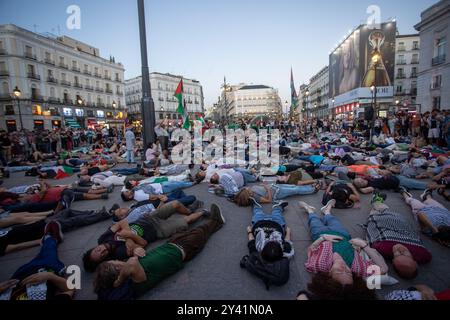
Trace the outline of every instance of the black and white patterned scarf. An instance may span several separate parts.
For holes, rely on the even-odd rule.
[[[382,241],[392,241],[407,244],[415,245],[423,247],[423,243],[420,237],[420,233],[400,215],[394,212],[386,210],[384,212],[377,214],[370,215],[367,223],[365,226],[367,233],[367,239],[370,244]]]

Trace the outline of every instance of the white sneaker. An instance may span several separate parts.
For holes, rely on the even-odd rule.
[[[325,206],[321,208],[321,212],[324,213],[325,213],[326,209],[328,209],[328,207],[334,208],[336,204],[336,200],[334,199],[333,199],[329,201]]]

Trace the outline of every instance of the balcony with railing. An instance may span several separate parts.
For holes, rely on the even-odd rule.
[[[41,79],[40,75],[37,74],[33,72],[27,72],[29,73],[27,75],[29,79],[35,80],[39,80]]]
[[[60,62],[59,64],[59,68],[60,67],[64,69],[69,69],[68,65]]]
[[[92,74],[89,70],[85,69],[84,71],[83,69],[83,74],[91,76]]]
[[[401,46],[398,46],[397,50],[400,51],[406,51],[406,47],[403,45],[399,45]]]
[[[11,100],[11,96],[8,94],[0,94],[0,101],[9,100]]]
[[[47,78],[47,82],[50,83],[52,83],[57,84],[58,82],[58,80],[52,76],[48,76]]]
[[[55,61],[48,58],[45,58],[44,62],[47,64],[55,66],[53,65],[55,65]]]
[[[60,103],[60,99],[55,97],[50,97],[46,100],[50,103],[58,104]]]
[[[398,65],[406,65],[406,63],[407,65],[406,60],[402,59],[404,60],[399,60],[395,63]]]
[[[85,88],[84,86],[85,90],[90,91],[94,91],[94,87],[89,85],[85,85]]]
[[[81,89],[83,89],[83,85],[82,85],[79,83],[75,83],[74,82],[73,87]]]
[[[122,80],[121,79],[116,77],[114,80],[114,81],[122,83]]]
[[[414,45],[412,49],[412,50],[416,51],[420,50],[420,46],[418,45]]]
[[[439,65],[445,63],[446,59],[446,55],[444,54],[442,55],[440,55],[432,59],[432,66],[434,66]]]
[[[31,97],[31,101],[36,102],[44,102],[44,100],[43,96],[36,94],[32,94]]]
[[[116,94],[120,96],[123,96],[124,94],[124,92],[120,90],[116,90]]]
[[[109,94],[113,94],[113,90],[109,88],[106,88],[105,91],[105,93]]]
[[[411,62],[411,64],[419,64],[419,59],[412,59]]]
[[[101,102],[97,102],[96,105],[96,107],[100,108],[104,108],[105,107],[105,103]]]
[[[413,79],[418,77],[417,73],[411,73],[410,78],[412,78]]]
[[[75,66],[74,67],[73,65],[71,70],[78,73],[81,73],[81,69]]]
[[[73,100],[69,99],[63,99],[63,104],[68,105],[73,105]]]
[[[9,76],[9,72],[6,70],[0,70],[0,77],[7,77]]]
[[[71,87],[71,82],[70,82],[66,80],[61,80],[61,85],[69,87]]]
[[[104,91],[105,90],[99,87],[96,87],[95,90],[96,92],[103,93]]]
[[[396,77],[396,79],[406,79],[406,75],[401,73],[399,73]]]
[[[104,79],[107,80],[111,80],[112,79],[110,75],[104,75]]]
[[[29,52],[25,52],[24,57],[31,60],[37,60],[36,55],[33,54]]]
[[[94,73],[94,77],[100,78],[101,79],[102,78],[101,74],[97,73]]]

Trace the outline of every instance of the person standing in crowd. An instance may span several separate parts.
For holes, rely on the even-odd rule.
[[[169,146],[169,134],[167,130],[166,129],[167,121],[165,120],[155,126],[155,133],[161,145],[162,151],[167,150],[168,150]]]
[[[125,135],[126,143],[127,160],[129,164],[131,163],[135,163],[134,154],[134,150],[136,142],[136,139],[131,127],[128,127]]]

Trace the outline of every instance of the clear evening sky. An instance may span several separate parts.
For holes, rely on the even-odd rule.
[[[264,84],[278,88],[283,101],[290,100],[290,67],[294,70],[295,83],[297,88],[328,63],[328,54],[350,29],[367,20],[366,8],[370,5],[378,5],[381,9],[382,22],[396,16],[400,34],[416,33],[413,26],[420,21],[420,13],[438,0],[332,0],[301,1],[297,0],[145,0],[150,67],[152,71],[178,74],[201,81],[204,91],[206,108],[217,100],[224,75],[230,83],[244,83]],[[47,32],[69,36],[99,48],[102,57],[115,56],[117,62],[122,62],[126,69],[125,78],[130,78],[141,74],[137,2],[133,0],[0,0],[0,24],[12,23],[24,28],[41,33]],[[66,25],[67,15],[66,8],[70,5],[78,5],[81,9],[81,30],[67,30]]]

